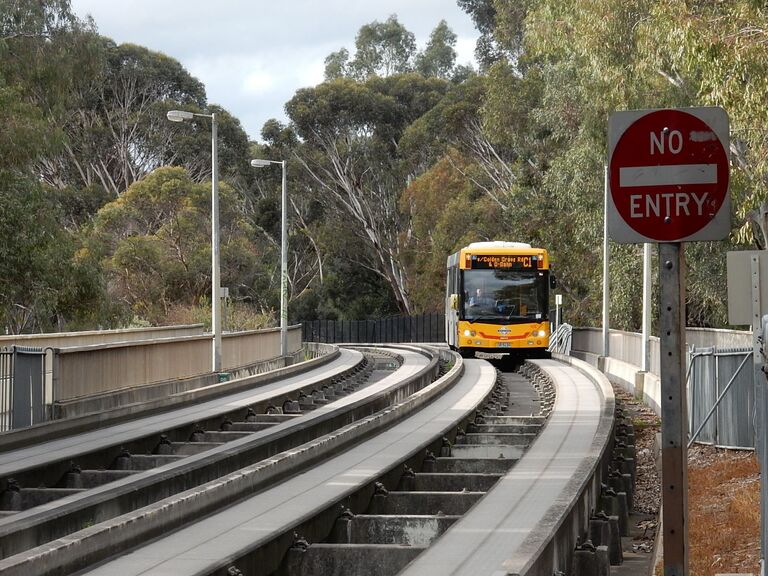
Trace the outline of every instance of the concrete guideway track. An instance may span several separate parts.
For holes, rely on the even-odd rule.
[[[464,516],[455,524],[431,547],[418,557],[400,575],[405,576],[451,575],[460,576],[497,576],[510,573],[523,574],[545,539],[585,481],[584,474],[596,461],[603,449],[607,438],[603,435],[606,418],[612,419],[613,397],[606,398],[607,391],[578,369],[553,360],[530,361],[550,375],[556,389],[556,400],[547,424],[517,464]]]
[[[409,454],[419,453],[475,410],[493,388],[496,378],[495,370],[485,361],[471,360],[465,362],[463,376],[449,389],[419,411],[374,437],[305,472],[195,524],[160,539],[86,573],[94,575],[164,575],[207,574],[226,566],[237,557],[259,547],[345,498],[399,463]],[[436,392],[430,388],[440,386],[437,382],[421,392],[427,394]]]
[[[599,480],[607,474],[615,419],[613,394],[609,382],[585,364],[572,360],[532,362],[531,382],[539,390],[541,379],[548,382],[543,397],[548,423],[522,453],[515,447],[517,463],[495,477],[501,479],[490,489],[467,483],[473,475],[461,465],[465,477],[448,486],[427,488],[426,480],[440,480],[432,467],[415,476],[409,467],[423,460],[426,447],[435,451],[441,439],[457,437],[453,452],[466,448],[500,454],[480,435],[507,437],[498,408],[507,408],[514,395],[505,400],[493,368],[481,360],[457,361],[447,375],[396,405],[301,446],[135,512],[31,551],[42,562],[10,569],[7,574],[71,574],[76,566],[84,569],[77,574],[198,575],[240,573],[270,573],[288,550],[278,574],[304,575],[332,573],[318,570],[323,557],[338,565],[332,574],[358,574],[361,551],[370,558],[365,569],[377,574],[469,574],[481,576],[522,575],[569,570],[575,542],[601,490]],[[339,504],[359,512],[352,521],[359,527],[375,519],[365,514],[437,514],[441,536],[429,546],[429,540],[396,545],[366,544],[336,536],[324,543],[328,527],[348,526]],[[65,556],[77,548],[98,547],[100,538],[119,537],[122,543],[110,553],[122,553],[147,538],[131,538],[137,524],[180,512],[196,522],[171,533],[172,525],[154,534],[168,534],[94,568]],[[432,499],[430,490],[453,492],[453,498],[469,502],[470,510],[454,511],[453,506],[397,512],[408,484],[417,500]],[[217,499],[217,505],[197,514],[186,509],[235,484],[251,485],[239,496]],[[401,485],[386,497],[396,507],[384,506],[376,486],[394,487],[398,477]],[[289,545],[295,531],[313,543],[304,552]],[[263,475],[280,481],[249,497],[260,488],[253,481]],[[400,516],[404,522],[424,522],[417,516]],[[296,474],[298,462],[315,467]],[[55,567],[62,560],[67,570]],[[338,549],[333,561],[327,555]]]
[[[408,393],[400,390],[405,382],[426,376],[425,369],[434,362],[424,354],[413,349],[391,348],[391,352],[397,354],[403,361],[402,366],[386,377],[331,403],[316,408],[307,414],[240,439],[173,463],[104,485],[92,490],[64,498],[53,503],[24,511],[0,521],[0,536],[6,532],[12,537],[16,537],[23,529],[31,533],[30,538],[39,538],[38,532],[48,533],[51,529],[42,527],[45,522],[61,522],[67,513],[75,514],[83,507],[96,508],[103,519],[110,518],[116,515],[104,516],[104,511],[120,509],[113,500],[121,495],[134,499],[138,491],[151,491],[154,483],[166,480],[171,476],[180,477],[189,485],[188,479],[200,467],[206,465],[211,469],[223,470],[217,462],[230,458],[239,451],[247,451],[250,444],[277,445],[274,439],[312,428],[312,421],[333,421],[337,414],[357,412],[370,413],[372,409],[365,406],[373,401],[380,404],[391,397]],[[229,411],[236,407],[243,407],[273,390],[283,390],[277,383],[247,394],[241,393],[229,398],[221,399],[205,410],[219,409]],[[19,568],[25,564],[24,553],[0,561],[0,571],[14,567]],[[348,367],[350,361],[355,362],[361,357],[360,351],[342,350],[342,356],[347,358],[344,365]],[[55,542],[43,547],[48,551],[42,555],[51,555],[57,546]],[[76,520],[70,523],[82,528],[83,520]],[[293,377],[290,384],[281,383],[290,387],[296,386]],[[158,417],[151,417],[153,424]],[[161,498],[168,494],[161,491]],[[304,385],[308,376],[304,374]],[[29,556],[36,556],[31,550]],[[292,444],[300,444],[304,439]],[[38,573],[33,570],[25,573]],[[145,430],[139,425],[138,430]]]
[[[122,444],[137,438],[156,435],[168,429],[207,419],[240,407],[244,408],[259,401],[303,387],[312,382],[318,382],[338,374],[359,362],[362,357],[361,351],[342,350],[340,357],[329,364],[312,371],[295,375],[283,380],[276,381],[257,388],[167,412],[146,417],[141,417],[116,425],[89,432],[73,435],[28,447],[8,451],[0,454],[0,477],[12,476],[22,471],[41,466],[55,460],[75,459],[80,455],[101,449]]]

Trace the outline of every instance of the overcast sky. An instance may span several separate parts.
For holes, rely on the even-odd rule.
[[[101,34],[121,43],[135,43],[173,57],[205,85],[209,102],[220,105],[239,118],[251,139],[259,140],[262,124],[271,117],[287,122],[283,107],[299,88],[318,84],[323,81],[324,59],[328,54],[344,47],[354,54],[354,39],[361,26],[376,21],[384,22],[392,13],[415,36],[419,48],[423,47],[435,26],[444,18],[457,37],[458,64],[474,64],[473,52],[477,34],[470,18],[456,4],[455,0],[222,0],[215,2],[196,0],[71,0],[72,9],[79,17],[92,16]]]

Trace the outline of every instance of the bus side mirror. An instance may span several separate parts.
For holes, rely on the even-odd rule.
[[[450,305],[451,309],[456,310],[458,310],[458,294],[451,294],[450,297]]]
[[[555,276],[554,275],[550,275],[550,288],[555,289],[557,286],[557,281]]]

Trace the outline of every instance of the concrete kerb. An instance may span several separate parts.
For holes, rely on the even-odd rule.
[[[553,354],[553,359],[569,364],[583,373],[594,382],[605,400],[603,411],[592,445],[594,456],[583,461],[560,499],[554,504],[544,520],[528,537],[516,552],[514,556],[505,562],[507,573],[522,576],[552,573],[556,570],[569,574],[573,548],[574,526],[584,515],[588,523],[589,514],[582,514],[593,508],[599,494],[601,481],[607,474],[611,453],[615,423],[615,397],[610,383],[605,376],[588,363],[569,356]],[[587,532],[589,525],[577,528],[580,534]]]
[[[157,536],[193,519],[200,517],[264,487],[269,483],[294,473],[328,455],[346,448],[361,438],[372,434],[376,431],[393,425],[443,392],[457,381],[463,372],[463,360],[457,355],[441,350],[439,355],[455,359],[454,366],[443,376],[397,404],[339,430],[218,479],[126,514],[0,561],[0,573],[9,576],[56,576],[68,574],[132,546],[143,540]]]
[[[223,382],[216,382],[200,388],[177,393],[167,397],[146,402],[139,402],[113,409],[62,420],[43,423],[19,430],[0,434],[0,451],[7,451],[43,442],[63,436],[92,430],[119,423],[141,415],[146,416],[170,409],[211,400],[224,395],[241,391],[253,387],[270,383],[281,378],[313,369],[336,359],[340,354],[337,346],[333,346],[334,350],[328,354],[271,371]]]

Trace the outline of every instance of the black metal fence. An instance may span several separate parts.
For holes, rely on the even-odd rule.
[[[441,313],[433,313],[414,316],[397,316],[374,320],[316,320],[302,321],[302,335],[303,341],[307,341],[327,343],[392,343],[415,342],[445,342],[445,315]]]

